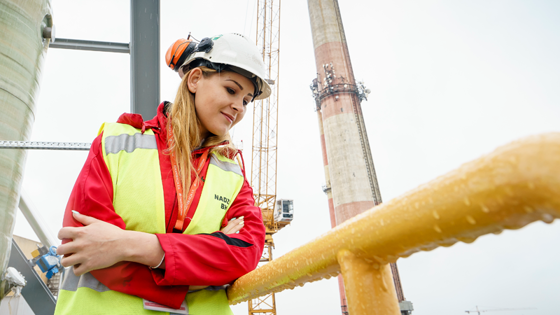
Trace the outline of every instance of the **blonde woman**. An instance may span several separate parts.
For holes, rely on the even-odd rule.
[[[265,234],[260,209],[254,206],[253,192],[245,177],[244,167],[236,162],[240,153],[230,143],[229,130],[243,119],[249,102],[270,96],[270,88],[265,79],[263,62],[254,44],[240,34],[225,34],[205,39],[199,43],[188,40],[179,41],[171,47],[167,57],[169,66],[180,73],[182,80],[174,103],[162,102],[155,117],[145,122],[139,114],[123,114],[116,123],[105,123],[93,143],[88,157],[71,194],[59,236],[65,243],[58,248],[58,254],[64,255],[61,263],[68,268],[60,293],[55,314],[231,314],[224,287],[256,267],[263,251]]]

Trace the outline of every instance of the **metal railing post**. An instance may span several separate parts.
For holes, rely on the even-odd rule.
[[[380,264],[368,259],[361,258],[357,256],[349,250],[344,249],[338,252],[337,258],[344,280],[347,303],[349,314],[356,315],[400,315],[400,310],[389,264]]]

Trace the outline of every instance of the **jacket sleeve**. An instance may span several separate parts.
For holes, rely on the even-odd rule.
[[[82,214],[94,217],[124,229],[126,224],[113,208],[113,190],[111,176],[102,156],[101,139],[101,134],[93,142],[85,164],[75,184],[65,211],[63,222],[63,226],[83,226],[73,219],[71,210],[76,210]],[[144,298],[154,302],[178,308],[184,299],[188,291],[188,286],[159,286],[154,280],[148,267],[140,264],[129,262],[122,262],[108,268],[91,271],[92,276],[112,290]],[[63,240],[64,243],[72,240]]]
[[[263,251],[265,238],[265,229],[260,208],[254,205],[253,190],[245,179],[240,192],[232,204],[226,215],[226,222],[233,218],[244,216],[244,226],[238,234],[226,235],[218,231],[208,234],[187,235],[183,234],[156,234],[165,253],[166,270],[152,270],[155,281],[161,286],[180,285],[202,285],[221,286],[232,282],[243,275],[255,269],[261,257]]]

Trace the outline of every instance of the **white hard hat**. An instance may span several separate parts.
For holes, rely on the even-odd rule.
[[[185,74],[189,69],[200,66],[205,66],[220,71],[227,70],[236,72],[250,79],[255,85],[255,95],[254,100],[264,99],[270,96],[271,92],[270,86],[266,79],[264,62],[256,46],[243,35],[235,33],[229,33],[208,38],[204,38],[197,46],[194,53],[187,57],[181,67],[187,67],[182,69]]]

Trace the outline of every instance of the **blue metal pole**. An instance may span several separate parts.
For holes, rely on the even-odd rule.
[[[131,0],[131,36],[130,40],[131,70],[131,111],[142,115],[145,120],[150,119],[155,116],[160,99],[160,81],[159,76],[160,66],[160,57],[159,53],[160,41],[160,0]]]

